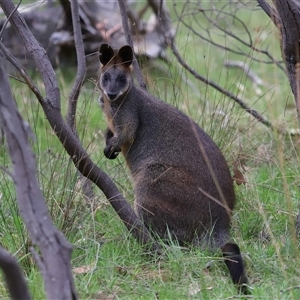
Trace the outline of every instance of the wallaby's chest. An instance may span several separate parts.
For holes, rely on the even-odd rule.
[[[112,106],[109,100],[105,97],[103,99],[103,111],[105,115],[108,127],[114,134],[115,132],[115,122],[117,110],[117,107]]]

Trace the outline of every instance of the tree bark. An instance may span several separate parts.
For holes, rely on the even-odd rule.
[[[72,247],[65,238],[53,225],[42,195],[37,179],[35,159],[29,143],[29,136],[31,132],[29,125],[22,119],[18,111],[10,90],[8,79],[1,65],[0,68],[0,115],[1,125],[5,134],[8,147],[8,151],[11,158],[13,169],[13,178],[16,188],[18,205],[20,212],[33,243],[39,247],[42,257],[40,266],[45,285],[46,294],[48,299],[77,299],[70,263]],[[16,286],[21,285],[24,290],[24,285],[20,282]],[[23,297],[29,299],[28,294]]]
[[[0,266],[2,269],[9,292],[12,299],[17,300],[21,299],[24,300],[29,300],[31,299],[25,280],[24,276],[22,272],[17,263],[16,259],[7,252],[4,249],[0,248]],[[0,73],[3,73],[2,67],[0,67]],[[0,100],[2,103],[1,99]]]
[[[132,50],[134,47],[128,22],[128,17],[127,13],[126,2],[125,0],[118,0],[120,11],[122,22],[123,27],[127,44],[131,46]],[[147,90],[146,84],[143,78],[143,76],[134,53],[133,52],[134,56],[133,65],[134,72],[136,76],[140,86],[142,89]]]
[[[2,0],[0,4],[6,15],[10,17],[10,21],[16,32],[21,38],[26,49],[32,55],[41,74],[45,87],[46,94],[45,99],[32,82],[22,67],[6,52],[7,59],[14,62],[20,73],[39,101],[52,128],[72,160],[77,169],[86,177],[88,178],[100,188],[131,234],[142,244],[147,244],[153,250],[159,249],[158,244],[153,239],[144,225],[124,198],[110,177],[92,162],[89,156],[77,138],[62,117],[60,109],[60,94],[54,71],[43,48],[39,44],[28,29],[27,25],[17,10],[10,16],[15,7],[10,0]]]
[[[292,0],[273,0],[274,6],[273,8],[264,0],[257,0],[257,1],[261,7],[271,19],[280,32],[280,45],[283,59],[285,63],[291,88],[296,104],[299,123],[300,121],[300,7],[299,2]]]

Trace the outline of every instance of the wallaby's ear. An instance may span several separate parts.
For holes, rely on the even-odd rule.
[[[102,43],[99,50],[100,56],[100,60],[101,64],[105,65],[113,58],[115,54],[113,48],[112,50],[111,46],[105,43]]]
[[[133,52],[132,48],[128,45],[124,45],[126,46],[121,47],[118,52],[118,56],[121,60],[123,64],[127,67],[129,67],[131,64],[133,60]]]

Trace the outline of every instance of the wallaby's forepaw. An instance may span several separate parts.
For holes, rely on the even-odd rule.
[[[110,146],[106,146],[104,150],[104,155],[109,159],[115,159],[121,151],[122,150],[119,150],[115,149]]]

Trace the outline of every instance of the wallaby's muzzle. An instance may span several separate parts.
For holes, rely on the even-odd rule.
[[[108,98],[112,101],[116,99],[117,97],[117,93],[113,92],[108,92],[107,94]]]

